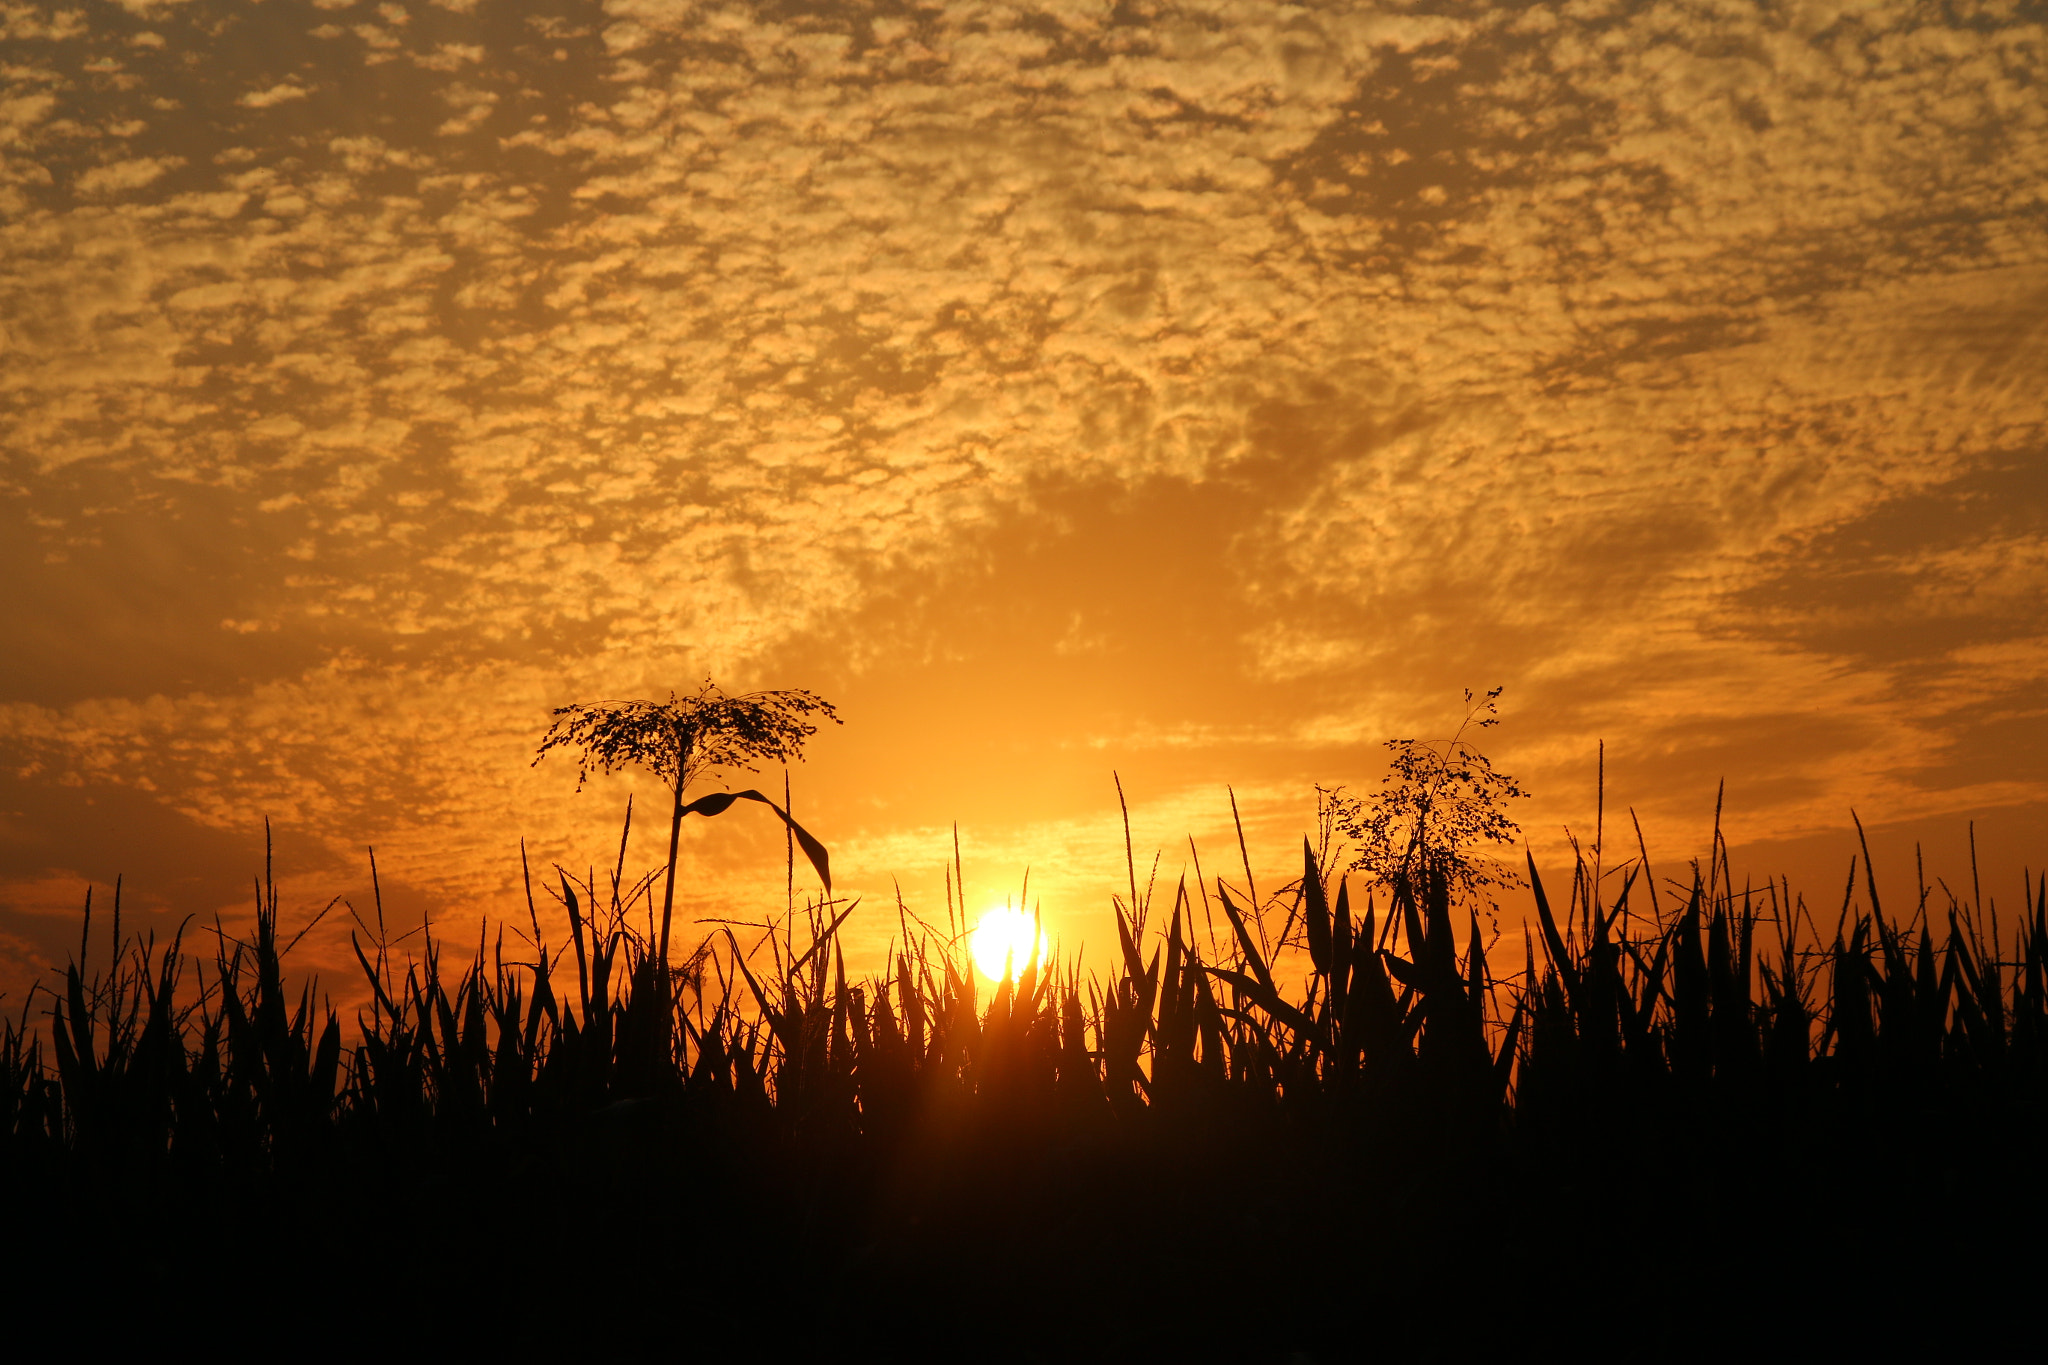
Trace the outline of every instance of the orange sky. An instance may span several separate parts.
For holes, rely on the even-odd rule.
[[[366,907],[365,845],[376,844],[393,907],[468,937],[480,913],[517,914],[518,839],[544,864],[609,859],[628,780],[573,793],[572,764],[527,765],[554,704],[724,684],[812,688],[845,715],[793,777],[799,814],[833,849],[842,891],[943,913],[939,873],[957,819],[975,909],[1030,881],[1054,931],[1092,946],[1124,870],[1112,770],[1123,775],[1139,854],[1177,876],[1192,833],[1212,875],[1231,864],[1227,784],[1235,785],[1262,875],[1281,880],[1320,783],[1376,784],[1386,739],[1453,729],[1462,688],[1507,688],[1487,749],[1535,795],[1519,815],[1541,855],[1592,822],[1593,749],[1606,740],[1610,809],[1633,805],[1670,865],[1702,852],[1720,778],[1739,861],[1839,885],[1853,805],[1909,877],[1913,836],[1954,886],[1967,817],[2018,898],[2018,864],[2048,862],[2048,537],[2048,37],[2025,5],[1657,4],[565,4],[6,2],[0,19],[0,986],[63,958],[84,884],[127,872],[137,914],[240,913],[271,817],[292,918],[341,893]],[[781,905],[781,838],[756,809],[691,828],[680,914],[752,914]],[[347,941],[323,926],[302,960],[338,972]],[[652,822],[631,863],[661,856]]]

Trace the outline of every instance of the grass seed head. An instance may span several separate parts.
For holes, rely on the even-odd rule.
[[[632,765],[648,768],[679,793],[704,772],[715,767],[757,772],[759,763],[800,761],[805,740],[818,730],[811,717],[840,723],[831,704],[807,690],[770,690],[730,696],[707,679],[695,695],[679,698],[673,691],[666,702],[638,700],[579,703],[555,709],[555,719],[532,760],[536,765],[552,748],[573,747],[579,752],[578,790],[593,773],[610,774]]]

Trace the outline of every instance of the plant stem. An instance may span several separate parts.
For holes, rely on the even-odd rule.
[[[687,764],[690,738],[678,726],[677,735],[677,766],[671,827],[657,959],[663,974],[667,972],[672,910],[679,845],[680,823],[683,816],[683,791],[688,779]]]

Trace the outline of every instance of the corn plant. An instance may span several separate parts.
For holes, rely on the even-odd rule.
[[[800,758],[804,741],[817,730],[807,719],[814,715],[839,723],[831,704],[804,690],[761,691],[733,697],[707,681],[695,695],[680,699],[672,692],[666,702],[614,701],[575,704],[555,709],[555,720],[536,753],[535,764],[555,747],[579,749],[578,790],[592,772],[611,773],[633,765],[646,767],[671,788],[673,804],[656,962],[667,963],[681,825],[685,815],[716,816],[741,799],[766,805],[776,813],[805,852],[829,893],[829,856],[825,848],[793,819],[788,810],[757,790],[714,793],[685,804],[685,792],[694,780],[719,767],[754,772],[759,761],[786,762]]]

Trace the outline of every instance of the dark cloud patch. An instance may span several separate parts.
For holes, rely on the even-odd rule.
[[[1710,562],[1725,533],[1715,509],[1623,484],[1616,471],[1576,481],[1571,491],[1529,496],[1529,467],[1549,472],[1572,459],[1569,450],[1518,451],[1512,462],[1433,437],[1456,414],[1429,404],[1390,408],[1326,385],[1308,396],[1255,408],[1246,449],[1212,476],[1233,483],[1246,530],[1237,543],[1237,571],[1262,623],[1342,647],[1328,683],[1357,682],[1394,669],[1441,693],[1569,655],[1594,623],[1656,618],[1673,580]]]
[[[2033,679],[1996,697],[1929,716],[1930,726],[1940,738],[1936,761],[1903,771],[1902,776],[1922,789],[1939,793],[1993,777],[2023,782],[2048,769],[2048,702],[2040,679]]]
[[[1758,580],[1727,595],[1716,624],[1724,633],[1785,644],[1883,668],[1935,664],[1956,650],[2038,636],[2048,618],[2048,566],[2038,548],[2048,541],[2048,451],[2030,450],[1984,463],[1930,487],[1885,500],[1758,558]]]
[[[239,488],[157,480],[101,461],[74,466],[36,484],[29,496],[0,503],[0,561],[11,590],[0,598],[0,632],[19,646],[0,653],[0,696],[53,708],[88,698],[239,692],[296,675],[339,655],[382,656],[402,665],[424,659],[471,664],[502,658],[555,658],[594,648],[615,625],[603,601],[546,600],[551,581],[505,576],[499,566],[524,560],[520,542],[537,521],[552,539],[576,519],[558,496],[528,489],[495,518],[452,505],[445,470],[424,458],[381,465],[343,510],[310,505],[290,494],[290,475],[251,473]],[[591,524],[577,539],[609,552],[628,516]],[[658,538],[643,528],[628,538],[626,561],[659,553]],[[500,580],[485,602],[459,605],[466,585],[495,575]],[[337,612],[336,593],[353,605]],[[437,567],[419,561],[445,554]]]
[[[65,81],[62,110],[98,126],[136,125],[122,141],[129,153],[180,158],[154,192],[206,191],[253,166],[277,165],[312,174],[342,166],[361,151],[346,144],[364,138],[437,158],[451,151],[490,154],[479,170],[558,168],[557,161],[500,140],[533,128],[560,124],[605,95],[602,4],[568,1],[511,7],[484,5],[462,15],[432,4],[396,9],[368,3],[329,8],[288,0],[257,6],[191,3],[137,16],[113,5],[100,7],[90,27],[36,47]],[[106,158],[102,142],[74,136],[41,148],[54,173],[39,198],[50,204],[93,193],[84,173]],[[403,165],[392,165],[361,183],[368,192],[404,190],[412,183]],[[487,115],[465,120],[450,87],[489,93]],[[572,181],[552,201],[555,219],[565,215]]]
[[[185,955],[212,960],[216,918],[230,938],[247,936],[266,855],[279,882],[312,883],[312,889],[284,892],[279,900],[286,939],[311,928],[291,957],[294,969],[315,973],[343,1004],[366,991],[346,942],[351,927],[374,941],[377,899],[363,858],[339,859],[323,842],[300,829],[279,825],[266,848],[264,829],[225,830],[184,817],[151,793],[104,783],[69,785],[20,777],[0,769],[0,995],[9,1011],[20,1008],[30,983],[52,984],[51,969],[82,960],[88,973],[105,967],[113,948],[115,884],[120,883],[120,933],[124,945],[152,935],[161,950],[182,930]],[[381,883],[385,928],[401,962],[422,953],[422,928],[437,908],[435,898],[399,878]],[[92,892],[91,938],[81,941],[87,888]],[[313,928],[323,906],[337,895],[344,898]],[[361,928],[348,910],[351,904],[362,914]]]
[[[0,597],[0,636],[11,643],[0,655],[0,696],[55,707],[90,697],[130,697],[243,688],[300,672],[320,657],[322,643],[308,631],[281,629],[291,596],[282,578],[290,566],[242,500],[217,490],[189,489],[155,504],[122,496],[125,480],[96,478],[90,472],[44,485],[36,498],[0,502],[0,573],[9,587]],[[62,497],[55,483],[71,485]]]
[[[1951,309],[1939,315],[1915,319],[1900,330],[1899,343],[1917,353],[1941,357],[1923,376],[1932,391],[1968,387],[1991,390],[2039,388],[2044,378],[2043,354],[2048,352],[2048,277],[2039,271],[2016,272],[2006,289],[1992,302]],[[2048,218],[2048,197],[2044,197],[2043,216]]]
[[[1420,401],[1388,409],[1365,399],[1354,387],[1327,378],[1303,384],[1299,393],[1273,396],[1251,406],[1246,415],[1245,446],[1220,461],[1212,476],[1245,494],[1244,511],[1263,513],[1301,509],[1328,485],[1333,470],[1371,458],[1402,438],[1428,430],[1442,415]],[[1415,481],[1432,476],[1421,459],[1411,459],[1391,469],[1395,480]]]
[[[80,905],[86,883],[109,888],[119,876],[132,914],[159,918],[194,914],[209,918],[217,911],[253,902],[253,879],[263,873],[264,830],[227,831],[200,824],[169,808],[157,795],[103,782],[74,785],[22,777],[10,768],[0,773],[0,880],[21,884],[47,878],[77,878]],[[334,865],[332,856],[321,846],[285,829],[276,835],[278,853],[286,866],[308,869]],[[15,915],[47,914],[48,906],[11,905]]]
[[[1614,116],[1606,101],[1576,93],[1549,67],[1540,38],[1497,33],[1469,41],[1431,44],[1409,53],[1388,48],[1354,97],[1306,148],[1275,166],[1276,180],[1322,212],[1378,223],[1382,242],[1376,250],[1351,252],[1342,263],[1353,269],[1397,275],[1429,265],[1456,264],[1475,249],[1467,245],[1448,247],[1447,230],[1482,213],[1496,197],[1533,187],[1560,161],[1606,156]],[[1554,242],[1575,251],[1599,246],[1597,233],[1577,243]],[[1660,185],[1636,186],[1632,199],[1663,190]]]
[[[1870,745],[1876,728],[1868,718],[1830,709],[1825,697],[1816,697],[1811,711],[1767,713],[1711,719],[1681,716],[1654,718],[1637,726],[1626,744],[1609,746],[1606,757],[1610,788],[1630,802],[1663,807],[1701,805],[1710,817],[1715,793],[1726,780],[1728,809],[1747,812],[1800,805],[1831,790],[1833,761]],[[1626,677],[1611,680],[1626,687]]]
[[[1354,97],[1306,149],[1275,167],[1276,178],[1319,212],[1375,229],[1372,241],[1335,249],[1330,265],[1404,282],[1397,289],[1432,288],[1459,277],[1511,310],[1509,295],[1542,282],[1558,287],[1574,318],[1550,354],[1524,357],[1545,392],[1559,395],[1647,370],[1649,384],[1681,382],[1665,368],[1677,358],[1754,342],[1764,333],[1760,290],[1746,268],[1708,267],[1686,278],[1664,272],[1646,297],[1638,282],[1610,291],[1604,277],[1643,270],[1635,256],[1655,241],[1684,242],[1683,212],[1697,207],[1700,187],[1685,185],[1642,147],[1626,148],[1628,129],[1601,70],[1584,71],[1557,59],[1551,34],[1503,21],[1461,41],[1430,44],[1410,53],[1388,50]],[[1513,222],[1507,232],[1488,229],[1505,215]]]
[[[1649,371],[1638,378],[1647,387],[1677,387],[1687,382],[1686,376],[1664,363],[1681,357],[1753,343],[1765,335],[1765,321],[1754,312],[1724,312],[1708,309],[1677,317],[1644,316],[1622,319],[1602,330],[1597,347],[1577,351],[1542,368],[1550,392],[1563,393],[1591,377],[1608,379],[1625,368]]]

